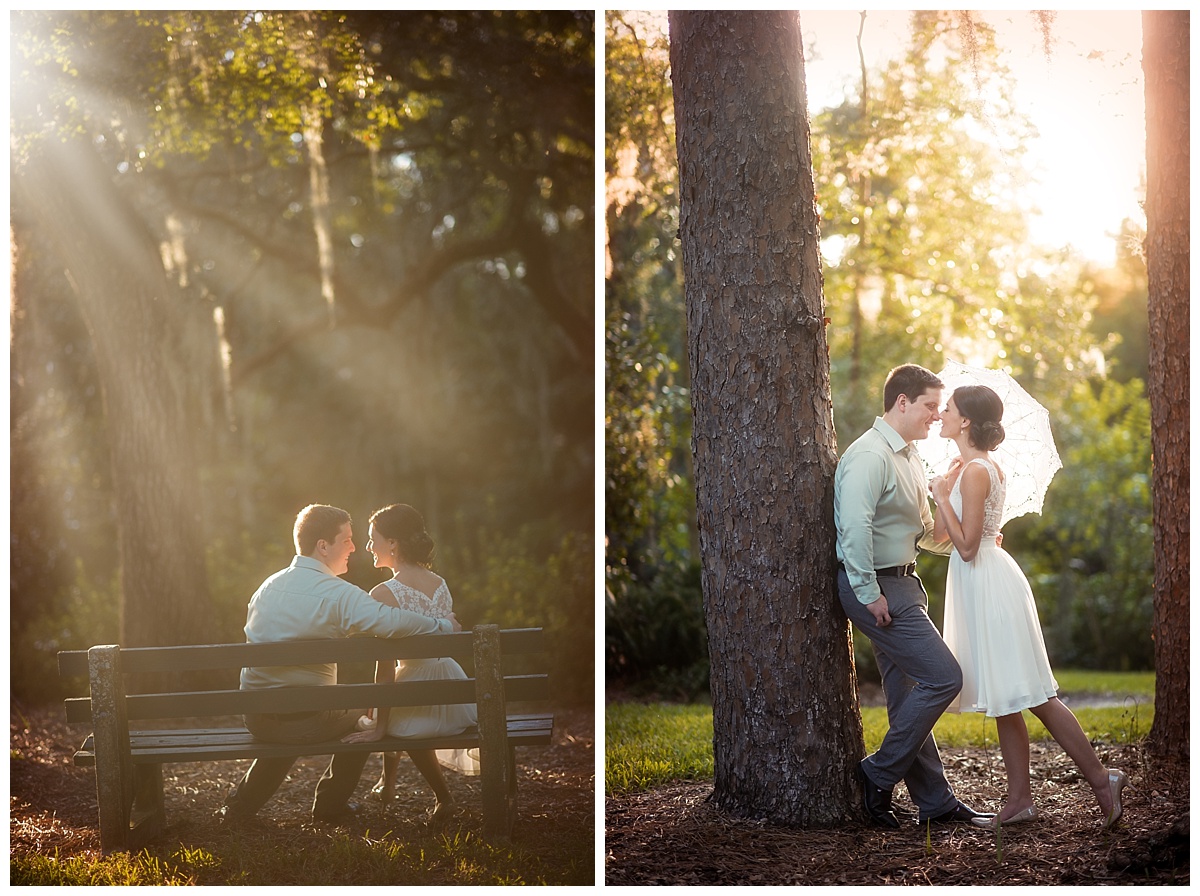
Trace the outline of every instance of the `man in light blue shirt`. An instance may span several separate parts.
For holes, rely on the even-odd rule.
[[[293,530],[297,554],[289,567],[271,576],[262,584],[249,603],[245,631],[248,643],[286,640],[338,638],[364,633],[386,638],[462,630],[452,612],[448,619],[437,620],[377,602],[364,590],[338,577],[347,572],[350,554],[355,550],[350,517],[346,511],[326,505],[310,505],[299,513]],[[246,714],[245,727],[260,740],[307,745],[337,739],[354,730],[362,709],[280,714]],[[257,758],[217,812],[223,822],[240,822],[252,817],[275,793],[297,757]],[[337,753],[317,785],[312,812],[315,821],[335,821],[353,812],[348,802],[370,754],[366,753]],[[337,664],[243,668],[241,675],[241,689],[337,684]]]
[[[892,807],[892,788],[902,779],[919,811],[919,822],[962,823],[979,814],[958,801],[947,781],[932,733],[933,726],[962,687],[961,669],[928,616],[928,598],[914,568],[918,548],[948,555],[950,542],[935,543],[924,469],[913,442],[928,437],[932,425],[938,421],[943,384],[933,373],[916,365],[903,365],[890,372],[884,387],[884,415],[844,452],[836,471],[834,509],[837,543],[839,599],[848,617],[872,642],[887,699],[889,728],[878,751],[864,759],[860,767],[865,807],[873,822],[893,829],[900,826]]]

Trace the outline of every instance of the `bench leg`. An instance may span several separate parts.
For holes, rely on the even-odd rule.
[[[124,794],[125,788],[118,759],[116,764],[101,764],[98,754],[96,768],[98,818],[102,853],[107,854],[128,849],[129,819],[130,804],[126,800]]]
[[[142,764],[133,766],[133,782],[134,792],[131,813],[131,824],[130,845],[134,848],[141,846],[162,832],[166,825],[161,764]]]
[[[483,808],[483,836],[490,838],[507,836],[504,792],[505,788],[502,764],[484,759],[481,754],[481,776]]]
[[[517,812],[517,778],[514,747],[509,746],[507,752],[507,789],[506,812],[506,829],[510,837],[515,824]]]
[[[481,625],[474,628],[474,660],[477,697],[478,727],[480,738],[480,774],[483,803],[484,837],[507,838],[511,833],[509,806],[509,795],[513,777],[510,770],[511,750],[507,741],[507,724],[498,625]]]
[[[484,835],[495,838],[510,838],[515,824],[517,809],[517,776],[515,758],[515,747],[506,745],[504,749],[493,754],[491,763],[483,764],[481,755],[481,772],[483,791]]]
[[[129,821],[133,798],[132,765],[130,760],[128,734],[119,650],[118,646],[107,645],[92,647],[88,652],[93,724],[98,812],[102,853],[128,849]]]

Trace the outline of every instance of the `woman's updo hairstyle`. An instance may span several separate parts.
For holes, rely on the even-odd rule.
[[[1004,441],[1005,433],[1001,421],[1004,409],[1003,403],[997,394],[990,387],[979,385],[957,387],[951,397],[960,415],[970,421],[970,427],[967,434],[970,445],[985,451],[992,451]]]
[[[376,511],[370,518],[370,523],[374,525],[377,532],[384,538],[396,541],[398,551],[402,560],[427,568],[431,568],[434,552],[434,542],[425,529],[425,524],[420,514],[411,506],[404,504],[393,504]]]

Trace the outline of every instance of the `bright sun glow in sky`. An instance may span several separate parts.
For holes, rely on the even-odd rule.
[[[1114,261],[1115,234],[1126,217],[1145,225],[1140,184],[1145,170],[1144,86],[1141,65],[1141,11],[1058,11],[1052,30],[1054,42],[1049,60],[1044,55],[1040,30],[1028,11],[992,11],[978,14],[997,30],[997,42],[1016,81],[1019,108],[1027,113],[1041,136],[1028,147],[1039,190],[1033,201],[1043,213],[1030,222],[1034,241],[1054,248],[1068,244],[1088,258],[1103,264]],[[800,12],[804,46],[816,55],[806,66],[810,110],[837,104],[858,79],[857,35],[860,17],[858,11]],[[908,33],[909,11],[868,11],[863,40],[868,66],[874,67],[899,54]]]

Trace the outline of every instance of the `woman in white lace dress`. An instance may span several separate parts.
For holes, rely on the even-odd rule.
[[[391,568],[393,577],[376,586],[370,593],[375,600],[434,618],[446,618],[452,613],[452,598],[445,580],[431,571],[434,544],[419,513],[409,505],[394,504],[376,511],[370,518],[368,550],[373,556],[375,568]],[[345,740],[367,741],[381,739],[385,730],[389,736],[418,738],[457,734],[477,725],[475,704],[453,704],[440,706],[380,707],[359,721],[363,731]],[[447,657],[377,663],[376,682],[427,680],[464,680],[468,676],[454,659]],[[438,750],[411,750],[407,753],[434,791],[436,802],[431,821],[443,821],[455,807],[438,762]],[[385,802],[393,796],[398,754],[384,753],[384,772],[374,790]]]
[[[1121,791],[1127,782],[1124,772],[1104,768],[1071,710],[1057,698],[1057,684],[1050,669],[1033,594],[1020,567],[997,543],[1005,490],[1004,474],[988,454],[1004,440],[1002,400],[987,386],[964,386],[955,390],[942,414],[942,437],[954,440],[960,453],[945,476],[935,478],[929,485],[937,506],[934,536],[951,539],[954,546],[947,575],[944,638],[963,670],[963,688],[948,711],[983,712],[994,718],[1008,780],[1006,801],[997,816],[972,820],[985,827],[1031,821],[1038,815],[1031,793],[1029,766],[1029,737],[1021,710],[1029,709],[1073,760],[1093,790],[1107,829],[1121,816]]]

